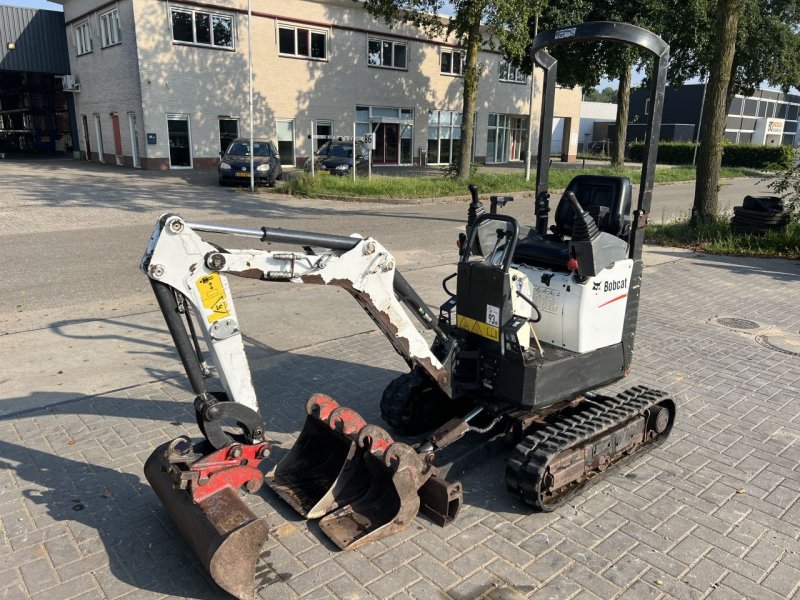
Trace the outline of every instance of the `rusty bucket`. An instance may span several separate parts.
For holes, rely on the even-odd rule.
[[[187,488],[180,489],[176,480],[175,466],[166,456],[175,442],[171,442],[158,447],[146,461],[144,470],[146,478],[175,524],[213,580],[223,589],[240,600],[256,600],[255,566],[268,535],[268,528],[265,521],[256,517],[239,496],[238,491],[230,487],[223,487],[196,503]],[[257,489],[260,479],[248,487]]]
[[[365,493],[370,485],[365,463],[361,457],[363,451],[357,443],[358,432],[367,424],[355,411],[341,406],[333,399],[323,394],[313,394],[306,403],[307,418],[299,436],[289,452],[266,477],[267,484],[302,516],[312,519],[319,518],[332,511],[351,502]]]
[[[406,444],[394,442],[386,431],[374,425],[368,425],[359,432],[358,445],[363,450],[362,457],[369,486],[365,493],[352,502],[321,519],[320,528],[340,549],[352,549],[401,531],[412,523],[421,507],[418,492],[425,479],[423,466],[415,450]]]

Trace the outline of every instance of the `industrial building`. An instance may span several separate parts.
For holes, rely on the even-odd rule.
[[[75,128],[74,108],[72,95],[63,91],[63,80],[70,72],[64,16],[60,12],[30,9],[0,5],[0,153],[72,153]]]

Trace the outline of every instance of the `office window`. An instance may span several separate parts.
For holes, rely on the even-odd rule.
[[[315,143],[314,145],[315,151],[320,149],[333,135],[333,122],[329,120],[317,120],[315,123],[315,136],[326,136],[324,138],[319,137],[315,139]]]
[[[753,98],[746,98],[744,102],[744,108],[742,114],[744,116],[751,117],[755,117],[757,114],[757,110],[758,100]]]
[[[120,43],[121,39],[119,24],[119,16],[117,8],[102,14],[99,17],[100,22],[101,44],[103,48]]]
[[[440,60],[440,70],[442,74],[460,75],[462,74],[465,57],[462,52],[458,51],[442,50]]]
[[[179,8],[171,9],[172,21],[173,41],[222,48],[233,49],[233,17],[206,12]]]
[[[499,79],[506,82],[523,83],[527,83],[527,75],[519,68],[514,66],[509,62],[504,59],[501,59],[499,67]]]
[[[88,53],[92,51],[92,44],[88,21],[83,22],[73,26],[76,54],[80,55]]]
[[[407,44],[386,40],[368,39],[368,64],[371,66],[400,69],[407,69]]]
[[[327,60],[327,32],[283,25],[279,26],[279,54],[286,55],[296,56],[319,60]]]

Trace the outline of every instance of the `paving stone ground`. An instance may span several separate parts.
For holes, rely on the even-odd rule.
[[[669,391],[680,405],[675,429],[668,442],[607,477],[554,514],[535,514],[504,491],[504,455],[489,456],[464,475],[465,505],[456,523],[443,529],[420,517],[404,532],[356,551],[337,552],[315,524],[302,521],[267,489],[247,499],[255,511],[267,519],[272,529],[257,571],[261,598],[497,599],[536,598],[797,598],[800,584],[800,358],[759,346],[754,334],[783,332],[796,337],[800,328],[798,264],[781,261],[679,255],[646,269],[633,376],[610,390],[642,382]],[[180,433],[195,432],[185,380],[180,377],[0,419],[0,598],[220,598],[142,477],[142,464],[155,445]],[[368,421],[379,421],[377,405],[383,386],[405,366],[379,333],[372,331],[287,352],[273,351],[266,342],[249,345],[254,375],[278,459],[302,426],[302,406],[309,394],[321,390],[360,411]],[[714,324],[717,315],[756,320],[761,329],[744,332]]]
[[[759,346],[756,335],[785,335],[800,342],[800,263],[787,261],[712,257],[648,248],[633,373],[609,392],[640,382],[669,391],[679,404],[678,420],[669,441],[614,472],[554,513],[537,515],[505,492],[503,452],[480,457],[463,477],[465,505],[458,521],[443,530],[422,517],[401,533],[356,551],[337,552],[315,523],[303,521],[267,489],[246,500],[268,522],[272,532],[258,566],[259,598],[475,600],[575,598],[783,599],[800,598],[800,357]],[[0,315],[0,439],[0,599],[225,598],[204,573],[144,479],[142,465],[154,447],[180,434],[197,435],[187,384],[150,300],[135,294],[125,300],[128,317],[79,319],[55,301],[52,308]],[[332,326],[318,313],[302,326],[303,311],[320,305],[315,288],[264,293],[264,308],[248,286],[240,305],[243,322],[262,318],[246,341],[255,381],[277,460],[286,452],[302,426],[305,399],[320,390],[361,412],[368,421],[380,423],[378,404],[383,387],[406,366],[366,318],[326,295]],[[230,191],[197,193],[195,185],[171,174],[143,176],[99,167],[77,174],[73,166],[55,165],[52,179],[26,181],[21,174],[0,192],[0,215],[17,241],[34,231],[100,231],[107,221],[152,224],[154,209],[174,204],[216,220],[227,215],[294,216],[320,209],[311,202],[264,201]],[[413,232],[420,245],[403,245],[398,261],[425,298],[436,298],[447,257],[464,212],[459,206],[451,212],[419,210],[415,220],[398,220],[394,241]],[[364,219],[365,207],[325,203],[320,231],[343,213]],[[739,332],[714,323],[716,316],[752,319],[759,329]],[[424,224],[442,230],[441,239],[418,235]],[[274,335],[297,324],[298,333],[277,343]],[[61,181],[69,176],[85,184],[80,191]],[[137,236],[136,255],[123,261],[133,271],[140,251]],[[401,216],[383,208],[377,219]],[[119,195],[107,193],[110,177]]]

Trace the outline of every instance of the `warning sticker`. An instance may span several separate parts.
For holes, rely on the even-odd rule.
[[[495,326],[472,319],[461,315],[457,315],[457,327],[499,343],[499,328]]]
[[[218,273],[214,273],[197,278],[196,285],[198,290],[204,307],[213,311],[207,317],[208,323],[213,323],[223,318],[228,317],[230,313],[228,309],[226,296],[222,281]]]

